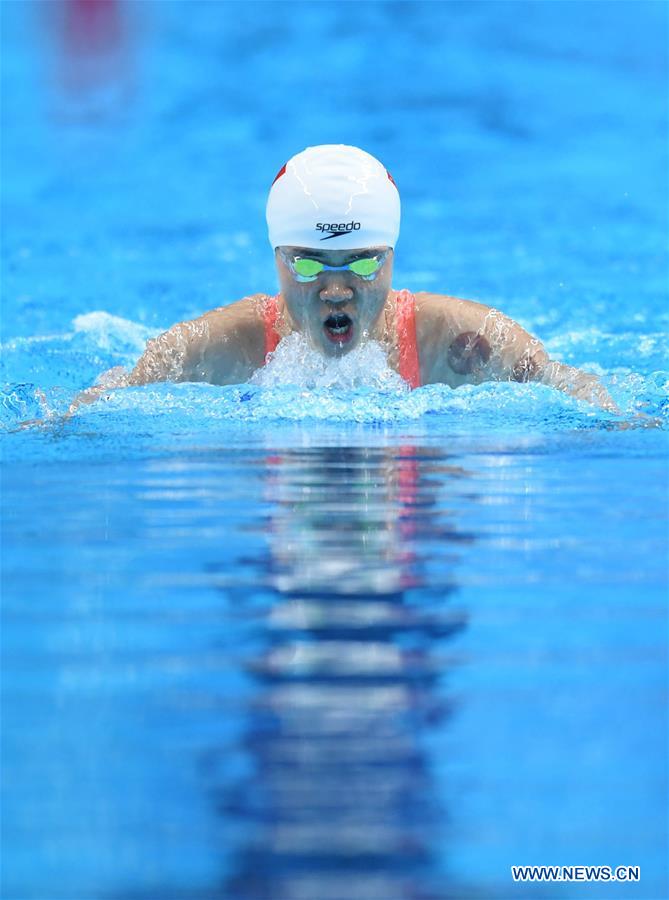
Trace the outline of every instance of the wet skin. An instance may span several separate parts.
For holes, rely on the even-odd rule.
[[[597,377],[551,359],[538,340],[498,310],[483,304],[447,295],[419,292],[415,296],[416,335],[421,384],[446,384],[453,388],[490,381],[539,381],[618,414],[619,409]],[[322,271],[312,282],[298,282],[279,251],[274,252],[281,290],[279,298],[280,333],[283,337],[293,330],[304,334],[315,349],[328,359],[344,356],[368,338],[379,342],[387,354],[389,365],[398,371],[399,356],[391,284],[394,256],[387,247],[344,250],[283,247],[281,251],[337,267],[388,250],[382,265],[372,280],[365,280],[349,270]],[[133,386],[161,381],[206,381],[213,384],[241,384],[265,363],[265,305],[268,294],[258,293],[210,311],[191,321],[178,323],[150,342],[130,374],[106,373],[107,381],[86,391],[75,399],[68,414],[114,387]]]
[[[337,357],[348,353],[367,338],[382,339],[385,324],[384,309],[391,287],[393,264],[393,250],[389,251],[383,264],[372,280],[365,280],[349,270],[333,271],[325,270],[312,282],[300,283],[296,279],[277,248],[275,256],[281,292],[290,322],[294,329],[306,334],[313,347],[328,357]],[[282,247],[285,253],[317,260],[332,266],[344,265],[360,257],[373,256],[389,249],[385,247],[367,248],[356,250],[317,250],[294,247]]]
[[[452,370],[457,373],[463,375],[473,374],[489,361],[492,352],[488,340],[477,332],[467,331],[459,334],[451,343],[448,349],[448,362]]]

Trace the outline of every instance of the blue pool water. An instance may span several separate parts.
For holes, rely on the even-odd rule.
[[[667,534],[667,6],[659,3],[105,3],[0,4],[3,29],[3,354],[2,896],[8,900],[362,900],[668,897]],[[394,286],[462,295],[499,307],[541,338],[552,357],[599,374],[624,413],[615,417],[538,384],[402,390],[374,356],[354,360],[346,371],[297,371],[290,354],[261,380],[232,387],[163,384],[115,392],[62,425],[56,415],[105,368],[133,365],[148,338],[180,320],[276,284],[262,217],[267,188],[284,159],[311,143],[356,143],[383,159],[399,185],[404,207]],[[639,865],[639,883],[514,884],[511,865]],[[640,411],[657,419],[661,428],[622,427]],[[21,420],[50,417],[48,428],[16,430]]]

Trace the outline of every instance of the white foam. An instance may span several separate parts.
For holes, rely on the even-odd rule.
[[[389,367],[385,353],[381,345],[374,341],[366,341],[341,358],[327,358],[313,348],[304,335],[294,332],[282,340],[264,367],[252,375],[251,383],[264,387],[276,387],[291,385],[309,390],[336,388],[351,390],[363,387],[373,390],[408,392],[409,388],[400,375]]]
[[[104,350],[114,349],[121,343],[127,348],[142,352],[147,340],[155,334],[155,330],[121,317],[110,314],[104,311],[96,311],[79,315],[73,320],[73,326],[75,333],[84,333],[91,339],[99,349]]]

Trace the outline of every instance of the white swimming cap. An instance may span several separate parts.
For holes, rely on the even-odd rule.
[[[278,173],[270,190],[266,211],[271,247],[292,246],[311,248],[352,249],[381,246],[395,246],[399,234],[400,216],[400,199],[394,181],[383,165],[372,156],[359,148],[343,145],[321,145],[308,148],[290,159]]]

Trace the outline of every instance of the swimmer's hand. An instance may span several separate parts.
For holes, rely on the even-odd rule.
[[[8,433],[15,433],[33,428],[42,428],[51,427],[61,421],[64,417],[54,414],[49,408],[46,395],[40,388],[35,391],[35,397],[41,405],[44,413],[44,417],[21,421],[13,428],[8,429]]]
[[[648,429],[661,429],[665,426],[663,420],[657,417],[651,416],[642,412],[637,412],[629,419],[625,419],[618,422],[608,423],[606,427],[615,430]]]
[[[662,420],[640,411],[635,412],[630,418],[623,418],[625,415],[612,398],[597,376],[584,372],[577,368],[553,361],[549,361],[543,368],[537,380],[563,391],[578,399],[583,400],[621,417],[621,421],[610,423],[608,427],[618,430],[662,428],[664,424]]]
[[[37,419],[25,420],[21,422],[14,428],[8,429],[8,433],[15,433],[33,428],[37,428],[49,426],[53,423],[54,419],[45,418],[41,419]]]
[[[66,412],[62,414],[54,414],[48,415],[42,418],[38,418],[21,421],[14,429],[9,429],[9,433],[13,433],[33,429],[52,429],[57,426],[64,425],[76,412],[79,407],[88,403],[92,403],[99,397],[101,392],[96,392],[96,388],[89,388],[75,399]]]
[[[64,425],[83,406],[89,405],[95,402],[103,395],[111,390],[128,386],[129,380],[127,371],[122,367],[118,366],[104,372],[99,378],[95,385],[79,393],[72,402],[66,412],[62,414],[53,413],[48,410],[46,397],[42,391],[38,391],[38,398],[46,412],[45,417],[22,421],[10,432],[16,432],[36,428],[51,428],[55,426]]]
[[[569,394],[577,399],[585,401],[617,415],[622,415],[621,411],[597,376],[584,372],[578,368],[554,361],[548,360],[541,368],[532,379],[555,388]]]

